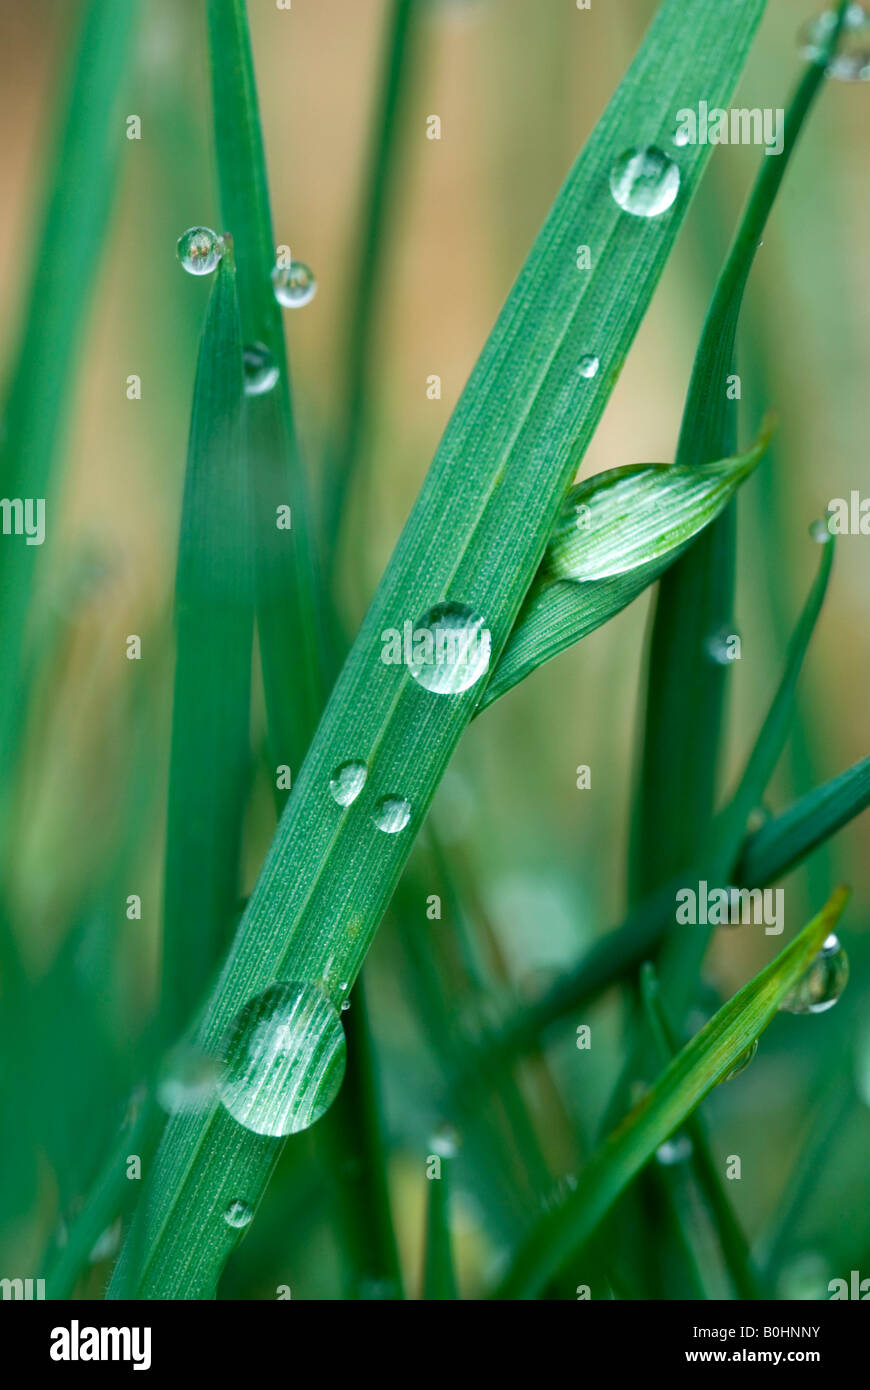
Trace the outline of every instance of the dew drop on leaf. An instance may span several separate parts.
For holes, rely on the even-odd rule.
[[[830,934],[806,972],[780,1004],[780,1010],[796,1014],[818,1014],[831,1008],[842,996],[849,978],[849,964],[847,955],[836,935]]]
[[[354,802],[359,795],[367,779],[368,771],[366,764],[359,760],[349,760],[336,767],[330,779],[329,790],[334,800],[341,806],[348,806]]]
[[[411,808],[409,801],[401,796],[393,794],[380,798],[375,807],[373,819],[377,828],[388,834],[394,834],[400,832],[407,825],[410,818]]]
[[[193,227],[184,232],[177,242],[177,256],[183,268],[191,274],[199,276],[211,273],[217,266],[223,253],[223,239],[214,231],[205,227]]]
[[[415,625],[408,668],[416,683],[436,694],[447,695],[460,693],[475,684],[488,669],[491,655],[491,635],[481,616],[465,603],[449,601],[439,603],[425,612]]]
[[[337,1010],[317,985],[284,981],[271,986],[242,1007],[227,1032],[224,1056],[225,1069],[219,1088],[220,1099],[227,1111],[245,1128],[262,1135],[281,1136],[302,1131],[316,1122],[334,1101],[343,1080],[346,1060],[345,1038]]]
[[[861,3],[850,3],[846,10],[836,53],[827,64],[826,75],[835,79],[847,82],[870,81],[870,14]],[[821,62],[837,21],[836,9],[829,9],[799,30],[800,56],[811,62]]]
[[[271,272],[271,276],[276,299],[283,307],[296,308],[306,306],[313,298],[317,289],[317,281],[311,269],[302,262],[293,261],[288,265],[276,265]]]
[[[250,1224],[253,1214],[250,1205],[242,1200],[236,1199],[229,1204],[224,1213],[224,1219],[228,1226],[239,1229],[243,1228]]]
[[[268,348],[263,343],[256,343],[245,346],[243,353],[244,385],[245,394],[249,396],[257,396],[265,394],[273,389],[279,378],[279,368]]]
[[[738,1057],[731,1069],[721,1080],[726,1081],[733,1079],[745,1070],[750,1064],[756,1055],[758,1050],[758,1039],[756,1038]]]
[[[813,521],[809,528],[809,536],[816,542],[820,544],[826,544],[831,538],[832,533],[830,532],[827,519],[820,518]]]
[[[578,367],[579,372],[581,376],[587,379],[591,379],[595,377],[599,369],[600,362],[598,357],[591,354],[587,354],[581,358]]]
[[[616,203],[625,211],[635,216],[648,218],[660,215],[673,205],[681,185],[679,169],[673,160],[655,145],[626,150],[616,161],[610,173],[610,188]]]
[[[656,1157],[659,1163],[665,1166],[672,1166],[686,1161],[691,1157],[693,1150],[692,1142],[687,1134],[680,1132],[665,1141],[656,1151]]]

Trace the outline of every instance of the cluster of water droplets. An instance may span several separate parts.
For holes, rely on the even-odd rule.
[[[849,978],[849,962],[845,951],[836,935],[831,933],[807,970],[779,1006],[781,1010],[797,1014],[817,1014],[829,1010],[842,996]]]
[[[828,76],[840,81],[857,82],[870,80],[870,14],[861,3],[851,3],[846,10],[836,52],[827,62],[826,71]],[[823,61],[837,22],[837,10],[831,9],[824,12],[804,26],[799,35],[801,57],[816,63]]]
[[[188,228],[177,240],[177,256],[183,268],[191,274],[198,276],[209,274],[217,268],[225,248],[224,238],[212,229],[204,226]],[[279,304],[288,308],[299,308],[311,302],[317,290],[317,280],[311,268],[302,262],[290,259],[287,263],[278,261],[270,272],[274,294]],[[261,344],[246,346],[246,391],[250,394],[260,394],[273,388],[278,376],[278,370],[266,348]]]

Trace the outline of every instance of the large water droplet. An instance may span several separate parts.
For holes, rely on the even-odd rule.
[[[587,354],[581,358],[578,367],[579,372],[581,376],[587,379],[591,379],[595,377],[599,369],[600,362],[598,357],[591,354]]]
[[[457,694],[473,686],[488,669],[491,652],[491,635],[481,616],[465,603],[449,601],[439,603],[424,613],[415,626],[408,669],[417,683],[436,694]]]
[[[744,1071],[750,1064],[756,1055],[758,1050],[758,1039],[756,1038],[738,1057],[730,1071],[721,1080],[727,1081],[732,1079]]]
[[[679,1132],[664,1142],[656,1151],[656,1159],[665,1166],[672,1166],[687,1161],[693,1153],[693,1148],[691,1140],[685,1132]]]
[[[243,1228],[250,1224],[253,1215],[252,1208],[244,1201],[237,1199],[229,1204],[224,1213],[224,1219],[228,1226],[239,1229]]]
[[[354,802],[359,795],[367,779],[368,771],[365,763],[358,760],[348,760],[337,767],[333,773],[329,783],[329,790],[334,800],[341,806],[348,806]]]
[[[842,996],[849,978],[849,964],[847,955],[836,935],[830,934],[809,968],[779,1006],[781,1010],[797,1014],[818,1014],[831,1008]]]
[[[339,1091],[344,1074],[346,1058],[345,1036],[336,1009],[318,987],[303,983],[275,983],[243,1007],[229,1029],[225,1049],[225,1073],[219,1088],[220,1100],[232,1116],[247,1129],[262,1135],[281,1136],[307,1129],[327,1111]]]
[[[411,808],[409,801],[402,797],[392,794],[381,798],[376,804],[373,816],[374,823],[378,828],[386,833],[393,834],[400,832],[407,825],[410,818]]]
[[[223,253],[223,239],[211,229],[204,227],[193,227],[184,232],[177,242],[177,256],[184,269],[194,275],[200,276],[210,273],[217,267]]]
[[[302,262],[292,261],[288,266],[276,265],[271,273],[275,296],[282,306],[292,308],[302,307],[312,301],[317,289],[317,281],[311,269]]]
[[[680,174],[676,163],[657,146],[647,146],[626,151],[618,159],[611,170],[610,187],[614,199],[623,210],[637,217],[653,217],[659,215],[672,206],[678,194],[680,183]]]
[[[827,64],[826,72],[828,76],[842,81],[855,82],[870,80],[870,14],[861,4],[853,3],[847,7],[836,53]],[[803,27],[799,35],[801,56],[812,62],[821,62],[836,24],[836,10],[827,10]]]
[[[191,1044],[181,1043],[170,1052],[158,1078],[156,1092],[158,1103],[169,1114],[197,1113],[207,1108],[215,1095],[220,1072],[218,1061]]]
[[[266,394],[274,388],[279,378],[279,368],[268,348],[262,343],[246,345],[243,351],[244,386],[245,394],[252,396]]]

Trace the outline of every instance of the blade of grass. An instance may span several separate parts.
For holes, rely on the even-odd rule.
[[[717,1235],[722,1254],[738,1299],[757,1300],[762,1296],[756,1274],[752,1266],[748,1244],[721,1183],[711,1151],[707,1131],[698,1110],[687,1119],[685,1127],[692,1144],[691,1164],[706,1201]],[[667,1066],[678,1052],[679,1048],[664,1007],[654,966],[646,961],[640,972],[641,992],[650,1029],[663,1067]]]
[[[256,609],[273,766],[299,767],[323,706],[325,683],[322,600],[304,471],[295,428],[281,310],[275,298],[271,278],[276,255],[245,0],[207,0],[216,151],[222,218],[234,241],[243,343],[265,345],[280,373],[274,389],[247,398],[246,441],[254,513]],[[278,508],[291,506],[292,529],[278,529]],[[287,795],[275,788],[280,808]]]
[[[198,356],[180,533],[175,603],[177,643],[165,861],[162,1008],[165,1041],[177,1036],[186,1025],[227,944],[239,893],[239,859],[250,755],[249,735],[253,618],[247,464],[243,444],[244,403],[241,334],[232,248],[227,244],[209,301]]]
[[[589,1162],[577,1188],[558,1209],[548,1214],[531,1234],[493,1296],[503,1299],[533,1299],[566,1259],[592,1236],[603,1217],[658,1147],[693,1111],[774,1018],[782,1000],[803,974],[838,921],[849,895],[845,888],[838,888],[819,915],[758,975],[725,1004],[668,1066],[652,1089],[634,1107]]]
[[[450,1222],[450,1158],[441,1156],[439,1176],[428,1179],[427,1226],[423,1278],[423,1300],[456,1301],[459,1297],[455,1273]]]
[[[102,254],[122,150],[126,145],[120,99],[131,52],[139,7],[138,0],[90,0],[83,19],[55,146],[56,156],[48,182],[40,230],[33,238],[33,275],[25,304],[22,336],[5,400],[0,467],[3,497],[45,499],[53,486],[65,414],[71,394],[76,353],[83,332]],[[5,782],[15,765],[17,737],[22,710],[22,679],[31,593],[40,547],[8,542],[0,548],[0,677],[4,694],[0,707],[0,764]],[[55,530],[48,514],[48,538]]]
[[[689,469],[671,465],[635,465],[602,473],[570,488],[535,581],[481,699],[478,714],[535,669],[595,630],[627,605],[683,554],[691,539],[716,518],[763,457],[773,426],[768,422],[758,441],[745,455]]]
[[[379,86],[379,102],[374,121],[370,155],[363,185],[366,191],[360,220],[361,234],[355,239],[356,257],[350,283],[352,299],[348,322],[343,398],[346,405],[335,463],[326,478],[324,533],[334,552],[338,549],[339,535],[356,474],[367,423],[368,403],[372,390],[371,347],[388,243],[387,222],[399,172],[402,133],[406,128],[405,112],[416,42],[416,33],[424,7],[420,0],[393,0],[389,18],[384,77]]]
[[[730,508],[663,577],[658,592],[647,665],[647,697],[632,838],[631,875],[634,893],[641,896],[685,864],[703,858],[710,842],[728,664],[711,658],[710,645],[732,630],[735,517]],[[783,153],[777,158],[764,158],[709,308],[695,360],[677,451],[677,463],[691,468],[734,451],[737,404],[728,399],[727,378],[734,369],[736,331],[746,284],[762,234],[806,118],[825,79],[824,65],[809,64],[785,114]],[[839,39],[839,23],[829,42],[832,53]]]
[[[787,874],[815,849],[829,839],[870,805],[870,758],[865,758],[842,773],[802,797],[784,812],[776,816],[747,838],[738,861],[736,876],[738,883],[762,887]]]
[[[199,1039],[214,1046],[240,1008],[275,979],[319,981],[333,1000],[355,979],[439,780],[480,695],[474,688],[444,699],[381,659],[383,633],[413,621],[445,596],[460,599],[484,616],[497,658],[539,564],[574,468],[590,438],[659,276],[709,151],[700,145],[679,150],[680,194],[662,217],[632,217],[615,203],[608,181],[615,160],[638,143],[669,143],[674,109],[704,99],[727,103],[763,10],[763,0],[736,0],[726,14],[710,0],[666,0],[629,70],[562,189],[463,394],[340,678],[293,790],[223,973],[203,1013]],[[239,1129],[226,1112],[172,1117],[154,1164],[143,1246],[146,1261],[134,1274],[141,1297],[208,1297],[238,1235],[223,1221],[228,1199],[256,1206],[276,1160],[279,1143]],[[361,759],[370,770],[363,792],[347,808],[336,805],[329,793],[330,776],[348,758]],[[409,810],[402,831],[386,834],[378,825],[381,798],[398,796]],[[588,349],[590,332],[603,367],[595,380],[579,379],[575,364]],[[576,248],[580,215],[583,235],[593,250],[593,268],[577,273]]]

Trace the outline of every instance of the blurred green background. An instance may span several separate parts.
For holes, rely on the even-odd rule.
[[[28,708],[13,808],[4,832],[5,916],[31,989],[25,1037],[5,1029],[1,1275],[35,1275],[84,1197],[145,1065],[158,981],[172,670],[172,587],[196,348],[208,288],[180,272],[174,242],[188,225],[217,225],[204,16],[200,3],[145,0],[120,114],[141,116],[142,140],[122,142],[120,180],[48,500],[48,539],[38,554],[35,628],[47,650]],[[445,1091],[452,1034],[535,998],[623,915],[635,730],[649,596],[544,669],[470,727],[432,810],[456,893],[451,898],[424,835],[367,964],[367,993],[389,1133],[394,1214],[411,1294],[417,1292],[431,1134],[450,1114]],[[583,13],[569,0],[429,0],[417,29],[368,368],[368,425],[361,470],[345,522],[339,598],[347,633],[353,633],[400,530],[455,401],[558,187],[624,71],[655,8],[651,0],[597,0]],[[771,454],[741,494],[737,613],[743,643],[730,698],[728,779],[732,781],[761,720],[818,556],[807,529],[833,496],[870,495],[866,387],[870,366],[866,85],[829,82],[787,177],[752,274],[740,336],[744,443],[771,406],[780,426]],[[827,1279],[870,1270],[867,1165],[870,1087],[867,816],[861,817],[786,881],[787,935],[797,930],[841,879],[855,887],[842,932],[852,963],[851,985],[838,1007],[822,1017],[780,1019],[741,1081],[717,1091],[705,1107],[717,1159],[741,1154],[744,1176],[727,1190],[753,1239],[773,1238],[796,1162],[811,1156],[808,1186],[777,1238],[776,1283],[781,1297],[825,1296]],[[276,238],[314,268],[320,289],[310,307],[286,316],[297,413],[315,494],[342,418],[346,345],[366,164],[388,9],[382,0],[293,0],[292,12],[249,0]],[[541,1163],[505,1116],[487,1158],[464,1141],[455,1164],[454,1221],[464,1295],[480,1293],[515,1238],[583,1157],[624,1057],[624,1001],[615,991],[576,1018],[596,1030],[591,1064],[576,1050],[571,1020],[554,1032],[546,1059],[517,1074]],[[582,470],[672,459],[702,315],[760,154],[755,147],[719,148]],[[58,111],[82,8],[70,0],[0,2],[0,298],[3,380],[15,362],[46,172],[56,151]],[[801,684],[799,718],[771,793],[772,810],[866,755],[870,675],[868,538],[842,538],[829,595]],[[261,1215],[233,1257],[220,1292],[230,1298],[343,1296],[336,1181],[319,1127],[289,1144]],[[802,0],[772,0],[738,95],[738,105],[783,107],[799,70],[795,32],[817,7]],[[755,973],[781,943],[751,931],[727,934],[707,961],[711,1006]],[[248,893],[274,826],[259,700],[243,895]],[[117,1233],[109,1232],[78,1292],[100,1297]],[[428,894],[445,894],[441,922],[426,919]],[[129,633],[143,636],[143,661],[124,659]],[[443,139],[426,140],[426,116],[441,116]],[[141,895],[142,920],[127,920],[125,899]],[[577,765],[591,766],[592,789],[575,788]],[[126,399],[128,375],[141,376],[142,400]],[[427,399],[429,375],[441,376],[442,399]]]

